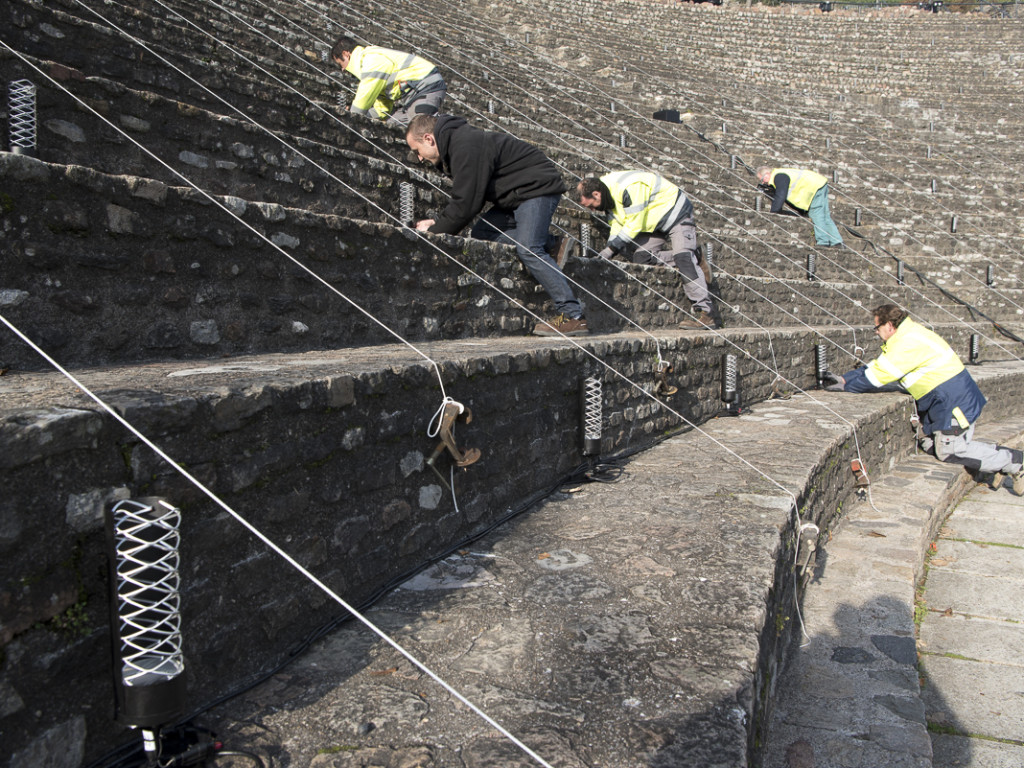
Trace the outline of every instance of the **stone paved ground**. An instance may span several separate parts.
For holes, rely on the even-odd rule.
[[[791,655],[785,670],[765,763],[766,768],[920,768],[966,766],[977,768],[1018,768],[1024,764],[1024,676],[1022,669],[1024,599],[1018,586],[1024,565],[1024,499],[1014,496],[1008,485],[996,491],[968,482],[966,473],[945,466],[926,456],[911,457],[874,485],[871,496],[854,505],[825,552],[804,599],[805,640]],[[971,492],[942,529],[922,593],[914,594],[930,543],[960,489]],[[1019,445],[1024,418],[981,428],[979,437]],[[928,613],[919,612],[921,641],[915,649],[915,596],[923,596]]]
[[[695,431],[674,438],[632,459],[618,483],[589,483],[560,494],[418,576],[377,604],[368,617],[553,765],[615,768],[654,766],[745,767],[761,628],[773,621],[766,614],[777,559],[792,556],[780,550],[780,529],[792,523],[787,494]],[[419,766],[524,766],[536,764],[360,624],[345,624],[269,681],[200,718],[231,745],[272,756],[276,767]],[[703,429],[741,452],[787,488],[801,488],[824,448],[844,438],[844,422],[871,408],[865,398],[835,396],[831,414],[802,397],[759,404],[749,416],[711,421]],[[784,434],[788,451],[776,450]]]
[[[1024,564],[1024,500],[1009,493],[1009,482],[997,490],[979,485],[945,522],[930,561],[923,597],[927,609],[920,626],[919,649],[926,714],[931,726],[935,768],[1016,768],[1024,765],[1024,597],[1020,585]]]

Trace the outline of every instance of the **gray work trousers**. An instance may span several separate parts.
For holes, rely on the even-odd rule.
[[[439,113],[442,104],[446,96],[446,89],[432,91],[413,98],[408,102],[396,107],[387,120],[387,125],[394,127],[406,127],[416,115],[421,114],[433,115]]]
[[[997,445],[991,442],[981,440],[973,441],[974,423],[969,428],[958,435],[945,432],[936,432],[931,437],[934,442],[934,452],[937,458],[944,462],[961,464],[971,470],[983,472],[1001,472],[1013,475],[1022,469],[1022,452]]]
[[[634,240],[637,247],[633,255],[633,263],[673,266],[681,273],[684,279],[684,292],[696,310],[712,314],[712,305],[706,279],[697,262],[697,240],[694,220],[690,218],[674,225],[666,236],[650,233],[639,234]],[[671,249],[665,249],[666,241],[671,243]]]

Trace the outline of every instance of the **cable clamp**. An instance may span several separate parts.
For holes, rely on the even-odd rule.
[[[677,387],[668,384],[667,379],[667,375],[674,370],[673,366],[668,362],[659,357],[655,367],[655,379],[654,394],[668,397],[673,395],[678,391]]]
[[[803,576],[810,564],[813,555],[816,549],[816,545],[820,530],[816,524],[809,522],[801,524],[798,533],[798,549],[802,552],[802,556],[797,564],[801,576]]]
[[[447,398],[431,422],[431,429],[428,429],[428,437],[440,437],[441,441],[426,463],[433,468],[438,457],[447,449],[458,467],[466,467],[478,461],[482,455],[480,450],[476,448],[471,448],[464,451],[460,450],[455,440],[454,429],[456,420],[466,424],[471,423],[472,417],[471,410],[455,400]],[[436,421],[436,429],[433,428]]]
[[[851,469],[855,478],[855,487],[858,489],[870,487],[870,481],[861,461],[856,459],[851,461]]]

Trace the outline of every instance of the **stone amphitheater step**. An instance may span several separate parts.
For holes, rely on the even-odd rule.
[[[79,99],[111,122],[112,126],[78,106],[79,102],[52,88],[40,88],[37,100],[41,129],[36,156],[49,162],[88,166],[105,173],[141,176],[172,185],[184,183],[173,168],[197,185],[215,194],[225,194],[364,219],[389,220],[388,213],[397,217],[400,183],[409,182],[419,200],[430,199],[435,192],[419,172],[408,170],[405,156],[382,159],[397,148],[374,147],[356,130],[338,122],[334,134],[345,139],[324,144],[304,136],[275,135],[242,117],[219,114],[147,93],[124,88],[102,78],[92,77],[88,81],[67,83],[66,87]],[[12,79],[30,73],[18,63],[0,59],[0,75]]]

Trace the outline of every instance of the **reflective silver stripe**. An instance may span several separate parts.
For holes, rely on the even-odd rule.
[[[438,89],[434,86],[438,84],[443,84],[443,79],[439,72],[434,68],[429,74],[419,81],[400,98],[396,104],[401,104],[406,102],[411,98],[423,92],[429,92]]]
[[[687,201],[686,196],[680,188],[674,207],[662,217],[657,226],[655,231],[660,232],[667,232],[672,226],[676,224]]]
[[[908,389],[918,382],[924,377],[934,372],[938,369],[948,364],[953,357],[957,357],[955,352],[951,348],[947,348],[946,352],[932,365],[925,368],[918,369],[907,374],[903,379],[903,383]]]
[[[617,179],[617,184],[624,193],[629,185],[634,182],[630,177],[641,177],[649,175],[653,175],[656,181],[646,201],[642,203],[637,203],[627,208],[624,208],[624,214],[628,216],[636,214],[641,212],[649,206],[651,201],[658,193],[662,186],[663,178],[659,175],[641,171],[634,171],[625,173]]]
[[[394,83],[399,74],[404,70],[411,66],[417,57],[415,54],[407,54],[405,60],[398,65],[396,70],[389,72],[378,70],[362,72],[360,74],[361,79],[376,79],[383,80],[385,84],[385,88],[390,88]]]

